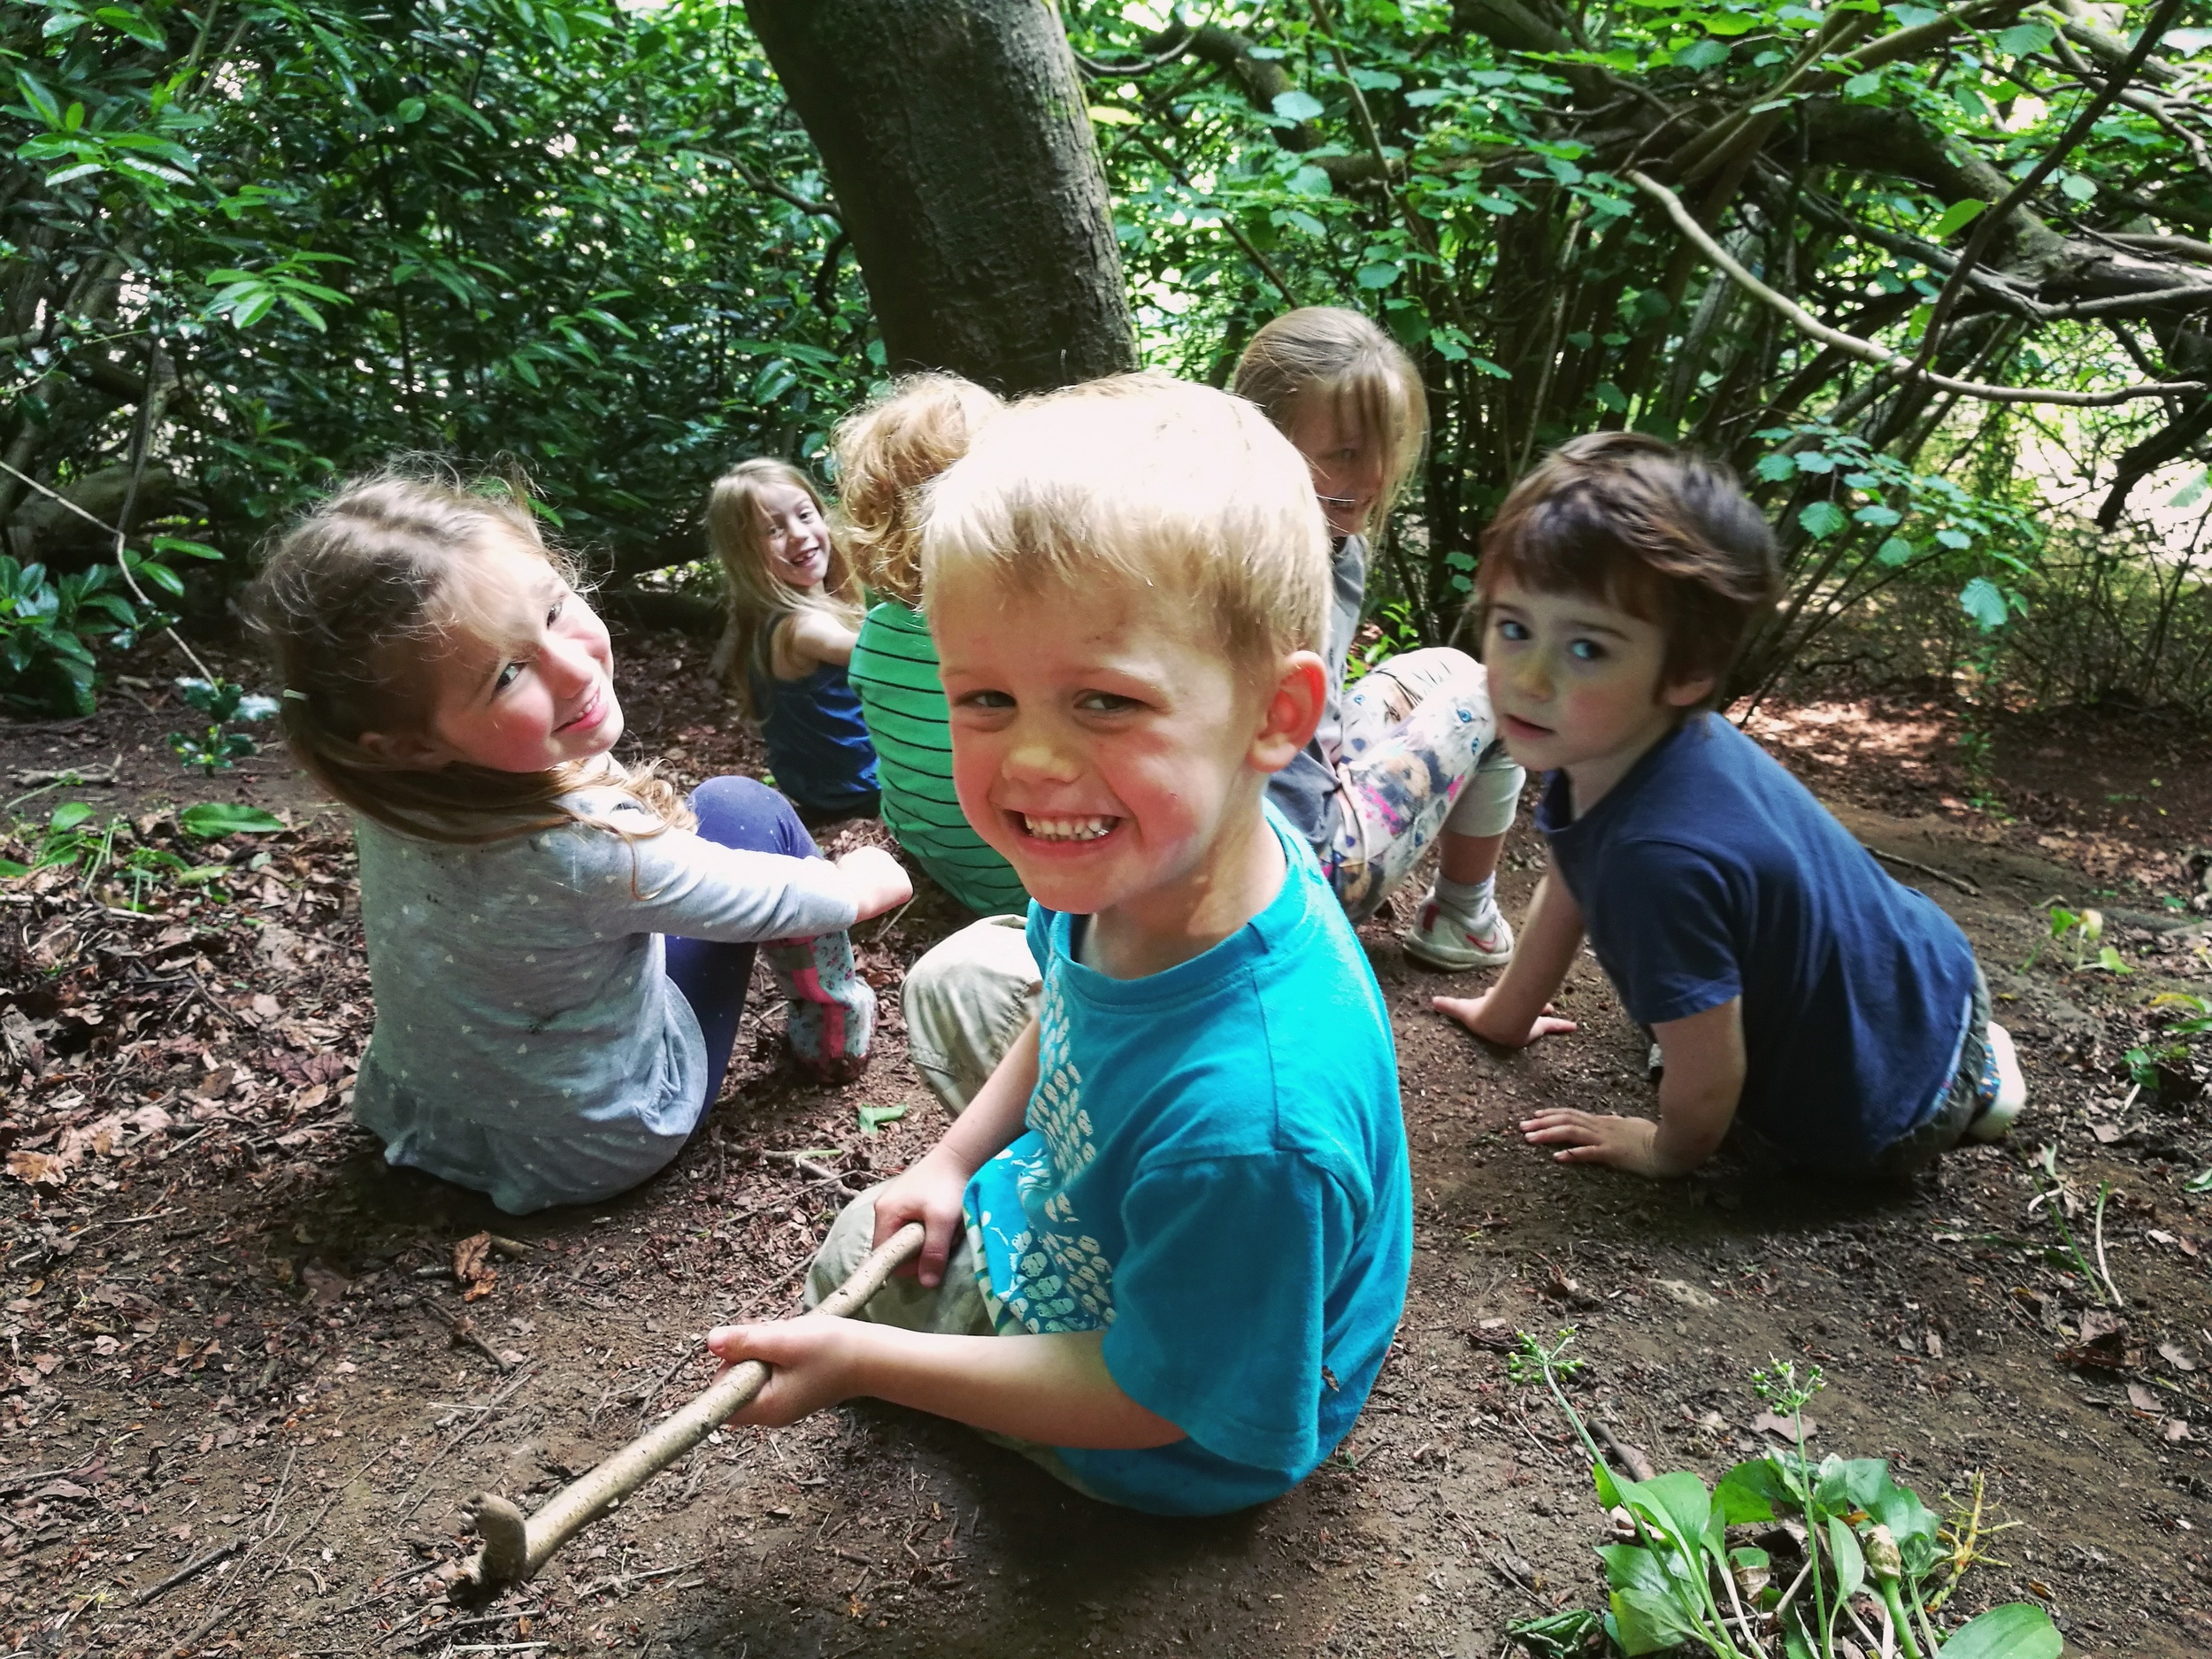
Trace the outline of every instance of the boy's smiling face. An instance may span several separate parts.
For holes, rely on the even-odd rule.
[[[956,789],[970,824],[1011,863],[1032,895],[1053,910],[1108,916],[1161,939],[1189,933],[1211,894],[1236,878],[1259,834],[1262,777],[1294,755],[1304,737],[1277,732],[1279,688],[1231,661],[1187,595],[1115,581],[1075,595],[1055,584],[1032,595],[1004,590],[980,570],[953,567],[933,580],[928,599],[950,713]]]
[[[1490,592],[1485,631],[1485,655],[1491,699],[1503,740],[1517,761],[1533,770],[1566,770],[1574,784],[1577,812],[1586,811],[1713,688],[1710,675],[1670,684],[1663,680],[1667,638],[1661,626],[1581,592],[1555,593],[1529,589],[1506,576]]]

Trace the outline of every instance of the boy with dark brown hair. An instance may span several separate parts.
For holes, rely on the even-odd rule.
[[[2025,1099],[2009,1036],[1989,1019],[1988,993],[1967,939],[1933,902],[1891,879],[1806,788],[1713,709],[1742,639],[1780,588],[1770,529],[1724,468],[1645,434],[1605,432],[1566,443],[1516,488],[1486,535],[1478,588],[1492,700],[1507,747],[1524,765],[1549,772],[1536,821],[1554,854],[1509,969],[1487,995],[1433,1003],[1479,1037],[1511,1048],[1576,1027],[1548,1007],[1586,934],[1632,1018],[1651,1027],[1664,1057],[1658,1120],[1561,1110],[1525,1119],[1523,1133],[1563,1162],[1602,1164],[1658,1178],[1697,1168],[1732,1134],[1758,1161],[1830,1173],[1896,1174],[1922,1166],[1962,1139],[2002,1136]]]

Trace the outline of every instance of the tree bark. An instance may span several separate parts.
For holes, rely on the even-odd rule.
[[[1135,367],[1136,354],[1108,196],[1073,60],[1054,10],[1033,0],[747,0],[746,12],[792,104],[817,143],[869,290],[893,372],[948,369],[1010,395],[1052,388]]]

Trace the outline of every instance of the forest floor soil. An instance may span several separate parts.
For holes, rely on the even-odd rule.
[[[12,1655],[611,1654],[815,1659],[864,1655],[1499,1655],[1510,1622],[1603,1596],[1593,1546],[1608,1537],[1583,1457],[1545,1395],[1509,1376],[1511,1335],[1577,1330],[1578,1406],[1656,1465],[1716,1476],[1775,1440],[1750,1373],[1778,1357],[1822,1367],[1827,1386],[1808,1409],[1814,1451],[1884,1458],[1935,1508],[1982,1479],[2002,1532],[1952,1606],[2039,1601],[2079,1652],[2183,1655],[2212,1647],[2212,1195],[2188,1190],[2212,1159],[2203,1057],[2140,1089],[2124,1057],[2153,1027],[2152,998],[2212,983],[2201,883],[2212,823],[2212,740],[2163,715],[2105,711],[1996,718],[1985,762],[1962,766],[1955,707],[1909,694],[1804,695],[1761,713],[1753,727],[1906,882],[1924,889],[1971,935],[2028,1072],[2032,1104],[2008,1144],[1963,1149],[1914,1186],[1875,1192],[1755,1180],[1725,1165],[1668,1186],[1555,1165],[1518,1141],[1516,1120],[1548,1104],[1650,1111],[1643,1041],[1586,955],[1561,998],[1583,1029],[1514,1055],[1486,1051],[1429,1010],[1430,995],[1485,984],[1410,964],[1387,917],[1363,933],[1397,1033],[1417,1209],[1416,1261],[1401,1337],[1354,1434],[1291,1496],[1222,1520],[1162,1520],[1102,1508],[955,1426],[864,1403],[780,1431],[726,1430],[570,1546],[536,1580],[486,1608],[451,1605],[436,1569],[468,1552],[461,1506],[483,1488],[533,1502],[678,1404],[712,1374],[699,1339],[711,1324],[793,1310],[796,1277],[843,1195],[926,1148],[946,1119],[905,1061],[895,989],[904,965],[965,918],[934,890],[858,936],[888,1018],[870,1074],[849,1088],[813,1087],[789,1072],[764,980],[725,1095],[671,1170],[618,1202],[521,1218],[384,1161],[345,1110],[371,1009],[345,822],[273,751],[213,780],[180,774],[162,742],[185,718],[166,690],[141,683],[79,723],[0,723],[0,796],[18,820],[76,799],[135,825],[127,839],[226,872],[201,885],[86,890],[73,871],[0,882],[0,1650]],[[679,782],[758,764],[690,639],[633,633],[619,639],[631,757],[663,756]],[[2050,1147],[2085,1250],[2098,1196],[2116,1310],[2067,1251],[2033,1158]],[[251,802],[288,818],[284,833],[187,843],[175,809],[210,798]],[[2045,920],[2048,902],[2101,906],[2127,973],[2077,967]],[[1502,880],[1509,911],[1525,906],[1543,859],[1524,821]],[[798,1151],[839,1176],[826,1182],[771,1153]],[[864,1133],[860,1106],[906,1110]]]

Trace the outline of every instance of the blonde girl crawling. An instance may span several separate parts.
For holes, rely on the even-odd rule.
[[[817,822],[875,815],[879,807],[877,757],[847,672],[862,620],[862,584],[833,534],[820,497],[805,474],[780,460],[757,458],[739,464],[716,481],[709,495],[705,515],[709,543],[724,572],[730,624],[716,656],[716,671],[734,684],[760,727],[774,780],[806,816]]]
[[[603,1199],[641,1182],[671,1162],[721,1087],[758,942],[790,997],[789,1042],[803,1067],[837,1077],[864,1066],[875,1016],[873,993],[854,972],[845,928],[905,901],[911,886],[894,859],[872,849],[825,863],[787,802],[752,780],[717,777],[681,803],[664,781],[626,771],[610,753],[624,730],[607,632],[520,503],[434,481],[388,475],[346,486],[282,538],[250,594],[250,615],[280,676],[285,731],[300,764],[353,812],[376,1022],[355,1094],[355,1118],[385,1141],[388,1158],[487,1194],[511,1214]]]
[[[1308,307],[1280,315],[1259,329],[1239,360],[1233,390],[1258,405],[1305,457],[1333,539],[1333,594],[1326,653],[1330,698],[1312,744],[1270,784],[1270,798],[1310,841],[1345,909],[1356,922],[1370,917],[1433,842],[1441,844],[1440,874],[1403,939],[1408,953],[1432,965],[1455,970],[1498,965],[1510,960],[1514,937],[1494,899],[1494,875],[1503,839],[1512,822],[1525,775],[1500,741],[1483,666],[1465,653],[1442,647],[1400,654],[1373,667],[1347,692],[1344,672],[1363,606],[1371,531],[1382,521],[1420,453],[1426,431],[1425,395],[1415,366],[1401,348],[1367,317],[1339,307]]]

